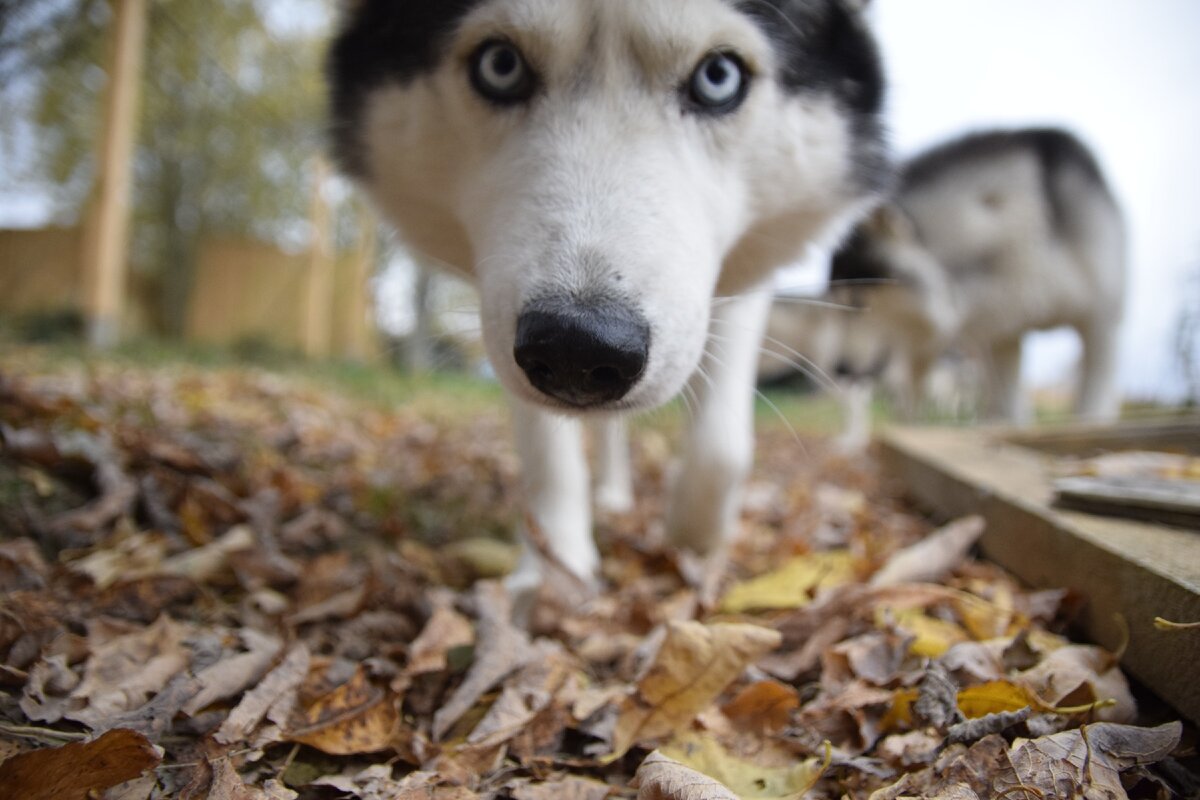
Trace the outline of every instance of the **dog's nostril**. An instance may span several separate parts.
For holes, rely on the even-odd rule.
[[[635,310],[613,303],[592,305],[566,301],[540,301],[519,316],[513,356],[533,387],[550,397],[578,407],[594,406],[620,399],[635,385],[645,369],[649,352],[649,326]]]
[[[589,370],[587,374],[587,382],[592,386],[599,388],[615,387],[622,383],[624,379],[619,369],[612,366],[601,366]]]

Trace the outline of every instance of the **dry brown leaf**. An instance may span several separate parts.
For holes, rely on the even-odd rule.
[[[800,707],[799,694],[794,687],[774,681],[767,680],[754,683],[744,689],[722,708],[723,713],[733,722],[744,728],[769,733],[778,732],[790,722],[792,712]]]
[[[95,466],[94,481],[100,491],[100,496],[90,503],[80,508],[65,512],[48,521],[47,526],[50,532],[56,535],[66,537],[73,535],[94,536],[114,520],[130,513],[137,496],[137,485],[111,455],[106,452]]]
[[[636,800],[741,800],[732,791],[715,780],[668,758],[660,753],[655,752],[648,755],[638,770],[636,778],[639,790]]]
[[[442,671],[447,668],[446,656],[450,649],[470,645],[474,642],[474,631],[469,620],[451,607],[449,597],[442,602],[438,602],[421,632],[409,646],[408,663],[406,671],[410,676]]]
[[[207,581],[228,568],[230,556],[234,553],[256,547],[256,538],[252,529],[244,525],[238,525],[230,529],[217,540],[163,560],[160,571],[170,574],[179,575],[200,582]]]
[[[924,539],[894,554],[883,567],[872,576],[869,585],[873,587],[893,586],[904,583],[920,583],[937,581],[961,563],[970,549],[983,533],[985,526],[984,518],[977,516],[970,516],[952,522],[935,531]]]
[[[240,630],[240,638],[248,651],[222,659],[200,671],[196,676],[199,686],[198,692],[184,705],[182,710],[189,715],[194,715],[211,704],[238,694],[264,676],[284,645],[279,639],[256,631],[250,628]]]
[[[0,797],[28,800],[87,800],[96,793],[135,779],[147,770],[156,767],[162,760],[160,753],[145,737],[132,731],[118,729],[110,731],[90,742],[68,744],[60,747],[33,751],[17,755],[0,764]]]
[[[151,697],[164,689],[172,678],[185,671],[190,664],[191,654],[183,642],[190,632],[189,627],[162,616],[153,624],[142,630],[113,638],[96,647],[87,662],[81,682],[70,694],[71,706],[64,714],[66,718],[81,722],[94,729],[110,727],[113,718],[139,708]],[[94,626],[89,633],[89,640],[95,631]]]
[[[467,741],[473,745],[499,744],[507,741],[528,727],[534,720],[553,700],[571,673],[571,665],[559,643],[542,640],[534,645],[533,656],[529,663],[507,681],[499,697],[469,735]]]
[[[210,763],[212,778],[206,800],[268,800],[267,795],[261,790],[247,786],[228,758],[222,758]]]
[[[594,780],[574,777],[565,777],[560,779],[537,783],[523,783],[513,786],[510,790],[513,800],[604,800],[614,795],[618,789]]]
[[[412,773],[399,780],[392,778],[393,767],[388,764],[376,764],[353,774],[321,777],[310,785],[331,787],[360,800],[475,800],[476,794],[463,787],[445,785],[441,777],[431,772],[421,771]]]
[[[249,734],[262,720],[273,706],[288,696],[293,696],[304,680],[308,672],[310,657],[308,649],[304,644],[292,646],[283,662],[266,675],[260,684],[246,694],[225,720],[215,735],[216,740],[224,744],[230,744],[245,740]]]
[[[1014,775],[999,774],[992,786],[996,792],[1008,792],[1018,787],[1033,787],[1044,797],[1080,797],[1084,800],[1111,800],[1128,797],[1120,781],[1120,772],[1134,766],[1154,763],[1166,758],[1179,743],[1183,728],[1178,721],[1153,728],[1144,728],[1108,723],[1101,723],[1015,744],[1011,756]]]
[[[400,720],[395,697],[388,691],[372,685],[365,670],[360,667],[348,682],[325,694],[298,711],[289,726],[287,736],[289,740],[309,745],[332,755],[356,755],[376,752],[389,748],[395,741]]]
[[[475,658],[464,680],[450,698],[433,716],[432,732],[435,740],[441,740],[449,730],[476,702],[480,697],[529,660],[532,652],[527,634],[511,623],[511,602],[503,586],[493,582],[481,582],[475,586],[475,601],[479,616]]]
[[[1016,681],[1050,706],[1078,707],[1096,703],[1103,704],[1094,710],[1094,718],[1107,722],[1127,723],[1133,721],[1137,712],[1136,702],[1114,656],[1102,648],[1089,645],[1069,645],[1049,653],[1034,667],[1021,673]]]
[[[780,637],[776,631],[752,625],[727,623],[707,625],[695,622],[672,622],[666,628],[667,633],[648,671],[639,681],[635,691],[626,697],[621,705],[614,739],[612,759],[622,755],[637,742],[655,739],[684,728],[743,672],[746,667],[779,645]]]

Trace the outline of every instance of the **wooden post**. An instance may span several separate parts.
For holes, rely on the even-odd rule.
[[[345,356],[357,361],[367,361],[372,357],[371,336],[373,328],[373,317],[369,304],[369,282],[376,261],[378,245],[377,238],[377,225],[374,211],[362,200],[355,204],[359,222],[358,248],[352,263],[352,272],[350,279],[348,310],[348,334]]]
[[[324,358],[330,356],[332,327],[334,261],[332,251],[330,229],[331,225],[329,205],[325,197],[325,190],[330,172],[329,164],[319,155],[314,159],[312,197],[310,219],[312,234],[310,244],[310,260],[305,291],[305,307],[302,322],[301,338],[305,355],[314,358]]]
[[[113,0],[112,43],[101,138],[93,198],[86,210],[83,262],[84,300],[89,343],[104,348],[115,344],[118,338],[128,262],[129,223],[132,185],[132,160],[135,143],[146,23],[146,0]]]

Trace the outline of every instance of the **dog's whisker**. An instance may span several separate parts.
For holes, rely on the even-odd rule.
[[[780,349],[793,358],[804,364],[809,368],[803,372],[816,380],[821,387],[835,396],[840,398],[843,393],[839,384],[812,359],[778,339],[774,337],[764,334],[763,341]],[[759,346],[759,352],[774,353],[764,346]],[[708,337],[718,337],[722,335],[710,331]],[[729,324],[726,320],[721,321]]]
[[[778,295],[773,298],[773,302],[825,309],[858,313],[865,312],[865,308],[824,299],[795,296]]]

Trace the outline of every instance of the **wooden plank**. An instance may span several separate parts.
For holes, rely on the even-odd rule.
[[[1129,636],[1122,663],[1135,676],[1191,720],[1200,723],[1200,683],[1194,679],[1195,665],[1200,662],[1200,631],[1158,631],[1152,622],[1157,615],[1178,622],[1200,622],[1200,535],[1184,530],[1129,520],[1106,518],[1054,507],[1052,456],[1012,443],[1004,431],[896,428],[882,434],[882,456],[886,468],[903,482],[915,501],[945,518],[978,512],[989,522],[981,544],[983,554],[1035,587],[1072,587],[1089,599],[1081,621],[1087,635],[1109,649],[1119,649]]]
[[[1200,482],[1192,480],[1174,480],[1129,476],[1094,477],[1090,476],[1059,478],[1054,484],[1059,506],[1095,514],[1106,514],[1144,520],[1193,529],[1200,529]]]
[[[118,339],[127,269],[133,150],[135,145],[146,22],[146,0],[113,0],[112,47],[95,184],[88,206],[83,247],[85,298],[89,341],[94,347],[109,347]]]

